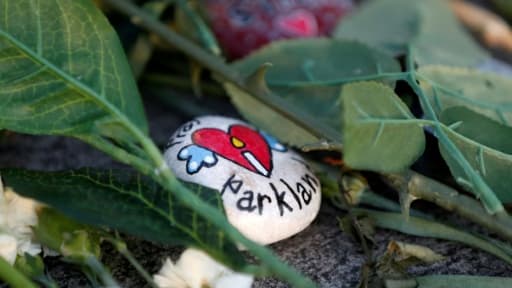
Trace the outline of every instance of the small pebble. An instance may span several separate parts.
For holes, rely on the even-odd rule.
[[[321,200],[321,189],[319,181],[303,158],[298,154],[280,143],[272,136],[265,132],[257,129],[240,120],[217,116],[203,116],[188,122],[181,126],[171,137],[164,155],[168,165],[179,178],[185,181],[196,183],[217,190],[221,193],[227,217],[231,224],[247,237],[261,244],[269,244],[290,237],[307,227],[314,219],[319,211]]]

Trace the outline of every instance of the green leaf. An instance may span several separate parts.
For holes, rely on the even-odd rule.
[[[445,131],[448,136],[462,153],[474,170],[478,172],[502,202],[508,203],[512,203],[512,194],[510,190],[512,186],[512,180],[509,173],[512,169],[512,127],[508,127],[464,107],[451,107],[442,112],[440,120],[446,125]],[[462,183],[469,182],[463,169],[453,158],[454,157],[440,144],[441,153],[449,166],[452,173],[456,179],[464,179]],[[465,187],[471,189],[471,187]]]
[[[425,138],[421,121],[414,118],[408,108],[388,86],[373,82],[361,82],[347,85],[343,89],[342,94],[344,114],[344,161],[353,168],[371,170],[382,172],[394,172],[401,171],[409,167],[423,152],[425,145]]]
[[[358,40],[373,46],[385,49],[395,55],[404,54],[409,44],[414,44],[416,59],[419,65],[434,64],[442,64],[460,66],[476,66],[488,58],[487,54],[464,30],[452,13],[447,1],[441,0],[425,0],[421,1],[399,0],[373,0],[365,3],[354,13],[341,21],[334,34],[336,38],[341,38]]]
[[[424,90],[430,101],[434,110],[438,116],[446,109],[453,106],[463,106],[497,121],[508,126],[512,126],[512,102],[510,95],[512,88],[512,81],[508,78],[496,74],[468,69],[457,68],[438,66],[429,66],[418,69],[418,75],[422,89]]]
[[[91,142],[97,146],[100,141],[97,137],[102,136],[113,139],[117,142],[133,142],[133,130],[137,129],[146,135],[148,129],[139,95],[121,46],[115,32],[91,0],[62,1],[56,0],[33,1],[3,0],[0,5],[0,99],[0,128],[33,134],[51,134],[73,136]]]
[[[357,42],[327,39],[299,39],[294,40],[279,41],[271,44],[243,59],[231,64],[243,75],[248,77],[265,63],[273,63],[265,75],[266,84],[271,91],[269,97],[280,100],[285,109],[293,108],[301,118],[308,117],[310,123],[331,135],[331,139],[341,143],[341,136],[338,131],[341,131],[341,103],[339,97],[342,83],[367,79],[382,79],[394,87],[393,73],[400,72],[400,65],[394,58]],[[300,146],[317,142],[321,140],[296,125],[291,121],[269,109],[246,93],[228,85],[227,90],[233,102],[237,108],[247,119],[275,135],[283,141]]]
[[[358,214],[365,215],[375,221],[375,225],[382,228],[398,231],[406,234],[424,237],[428,237],[448,240],[460,242],[473,247],[480,249],[496,256],[502,259],[512,265],[512,256],[508,247],[506,250],[503,246],[511,247],[501,241],[497,246],[496,241],[490,241],[482,236],[474,233],[469,233],[444,224],[429,220],[413,217],[406,219],[403,215],[398,213],[382,212],[365,209],[354,209]]]
[[[178,202],[157,184],[139,176],[132,176],[125,172],[119,171],[100,171],[87,169],[61,172],[37,172],[14,169],[2,170],[2,176],[6,184],[12,188],[21,195],[32,198],[52,206],[68,216],[88,224],[100,227],[105,226],[115,229],[149,240],[166,244],[194,246],[207,252],[219,260],[237,267],[241,267],[243,260],[235,245],[226,238],[225,234],[209,222],[190,209]],[[218,192],[190,183],[188,187],[203,199],[222,210],[222,203]]]

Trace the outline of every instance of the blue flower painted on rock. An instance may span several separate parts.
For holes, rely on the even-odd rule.
[[[192,174],[197,173],[203,166],[208,167],[213,167],[217,162],[217,157],[213,152],[193,144],[182,148],[178,154],[178,160],[187,160],[187,173]]]

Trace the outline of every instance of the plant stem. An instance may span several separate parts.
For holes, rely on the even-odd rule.
[[[153,171],[153,167],[147,161],[129,153],[123,149],[114,145],[108,141],[101,137],[80,136],[76,138],[81,140],[98,149],[106,153],[117,160],[128,165],[135,167],[137,170],[146,175],[151,173]],[[132,131],[133,130],[138,128],[130,127]]]
[[[216,55],[220,55],[221,51],[218,44],[216,39],[213,35],[212,31],[210,29],[204,21],[190,5],[193,5],[187,0],[181,0],[177,2],[178,6],[186,15],[195,27],[194,27],[203,46],[211,52]]]
[[[412,196],[431,202],[449,211],[453,211],[466,218],[496,233],[508,241],[512,241],[512,222],[509,218],[493,216],[486,212],[480,203],[476,200],[460,193],[456,190],[441,183],[417,173],[410,171],[402,175],[387,174],[383,175],[383,179],[393,188],[400,191],[405,191]]]
[[[158,288],[157,284],[154,282],[152,277],[151,276],[142,266],[128,249],[126,243],[120,239],[110,238],[106,238],[105,240],[111,243],[117,251],[127,259],[130,263],[137,271],[147,282],[150,286],[154,288]]]
[[[93,271],[95,275],[99,276],[104,286],[110,288],[120,288],[119,284],[113,279],[111,274],[107,271],[103,264],[94,256],[90,255],[89,257],[88,255],[84,261],[84,264]]]
[[[33,283],[21,273],[13,267],[0,255],[0,279],[8,284],[14,288],[36,288],[37,286]]]
[[[392,212],[401,212],[401,206],[396,202],[380,195],[368,189],[361,195],[360,203],[366,205]],[[410,213],[413,216],[426,219],[430,219],[433,217],[429,215],[417,210],[411,210]]]

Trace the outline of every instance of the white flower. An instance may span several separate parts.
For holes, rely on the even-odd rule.
[[[14,264],[17,255],[22,255],[25,253],[32,255],[36,255],[40,253],[41,249],[40,245],[32,242],[32,226],[37,225],[37,218],[36,209],[38,205],[35,201],[17,195],[12,189],[8,188],[4,189],[3,185],[0,178],[0,256],[6,259],[10,264]]]
[[[15,262],[17,253],[17,242],[16,238],[10,235],[4,234],[0,234],[0,256],[4,258],[7,262],[12,264]]]
[[[165,262],[159,273],[154,275],[154,282],[161,288],[202,288],[206,287],[215,288],[250,288],[254,278],[250,275],[237,273],[217,262],[205,253],[198,250],[189,248],[185,250],[175,265],[169,258]]]

